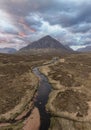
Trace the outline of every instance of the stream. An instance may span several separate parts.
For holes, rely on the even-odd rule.
[[[40,81],[39,82],[38,92],[37,90],[38,94],[36,98],[35,105],[39,110],[41,119],[41,125],[39,130],[48,130],[48,129],[50,125],[50,117],[51,117],[49,113],[46,111],[45,107],[47,103],[49,94],[50,93],[52,88],[51,84],[49,84],[48,80],[44,75],[40,73],[37,67],[33,69],[34,74],[38,77]]]

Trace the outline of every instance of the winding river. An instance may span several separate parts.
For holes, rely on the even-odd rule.
[[[48,80],[44,75],[40,73],[37,67],[33,69],[34,74],[40,79],[38,90],[38,94],[36,98],[35,105],[39,110],[41,119],[41,123],[40,130],[48,130],[48,129],[50,125],[50,114],[46,111],[45,106],[48,100],[49,93],[50,93],[52,88],[48,81]]]

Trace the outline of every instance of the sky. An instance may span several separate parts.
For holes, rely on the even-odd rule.
[[[0,0],[0,48],[7,47],[12,47],[18,49],[19,49],[36,40],[46,35],[50,35],[58,40],[64,45],[70,46],[71,47],[76,50],[77,49],[82,47],[89,46],[91,45],[91,0]]]

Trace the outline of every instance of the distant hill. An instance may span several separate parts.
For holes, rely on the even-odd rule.
[[[69,51],[73,51],[74,50],[67,45],[65,45],[65,48],[69,50]]]
[[[19,50],[22,52],[26,51],[27,52],[31,50],[48,50],[46,51],[51,50],[53,50],[51,49],[55,50],[53,49],[60,50],[60,52],[71,52],[72,50],[70,48],[66,47],[60,43],[60,42],[48,35],[42,38],[37,41],[31,43],[27,46]]]
[[[11,54],[16,52],[17,50],[13,48],[0,48],[0,53],[6,53]]]
[[[77,51],[80,52],[91,52],[91,46],[86,46],[88,47],[78,49]]]

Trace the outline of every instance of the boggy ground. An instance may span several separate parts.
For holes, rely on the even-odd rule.
[[[63,59],[59,59],[57,62],[50,65],[47,65],[40,68],[40,71],[45,74],[48,78],[53,87],[53,90],[50,95],[48,103],[46,107],[51,113],[52,115],[50,129],[51,130],[90,130],[91,128],[91,54],[74,54],[69,56],[68,56]]]
[[[37,77],[33,74],[32,69],[35,66],[39,66],[50,59],[51,59],[52,56],[40,55],[31,55],[33,54],[27,55],[16,55],[0,54],[0,130],[21,130],[29,125],[29,122],[24,124],[24,123],[27,119],[27,117],[30,121],[32,109],[34,112],[34,117],[37,117],[35,116],[36,112],[38,116],[37,118],[38,126],[39,124],[39,113],[37,109],[33,109],[34,107],[34,100],[33,100],[36,94],[37,89],[38,85],[38,81]],[[31,129],[35,126],[34,123],[30,123],[32,124]],[[36,120],[36,118],[34,118],[31,122]]]

